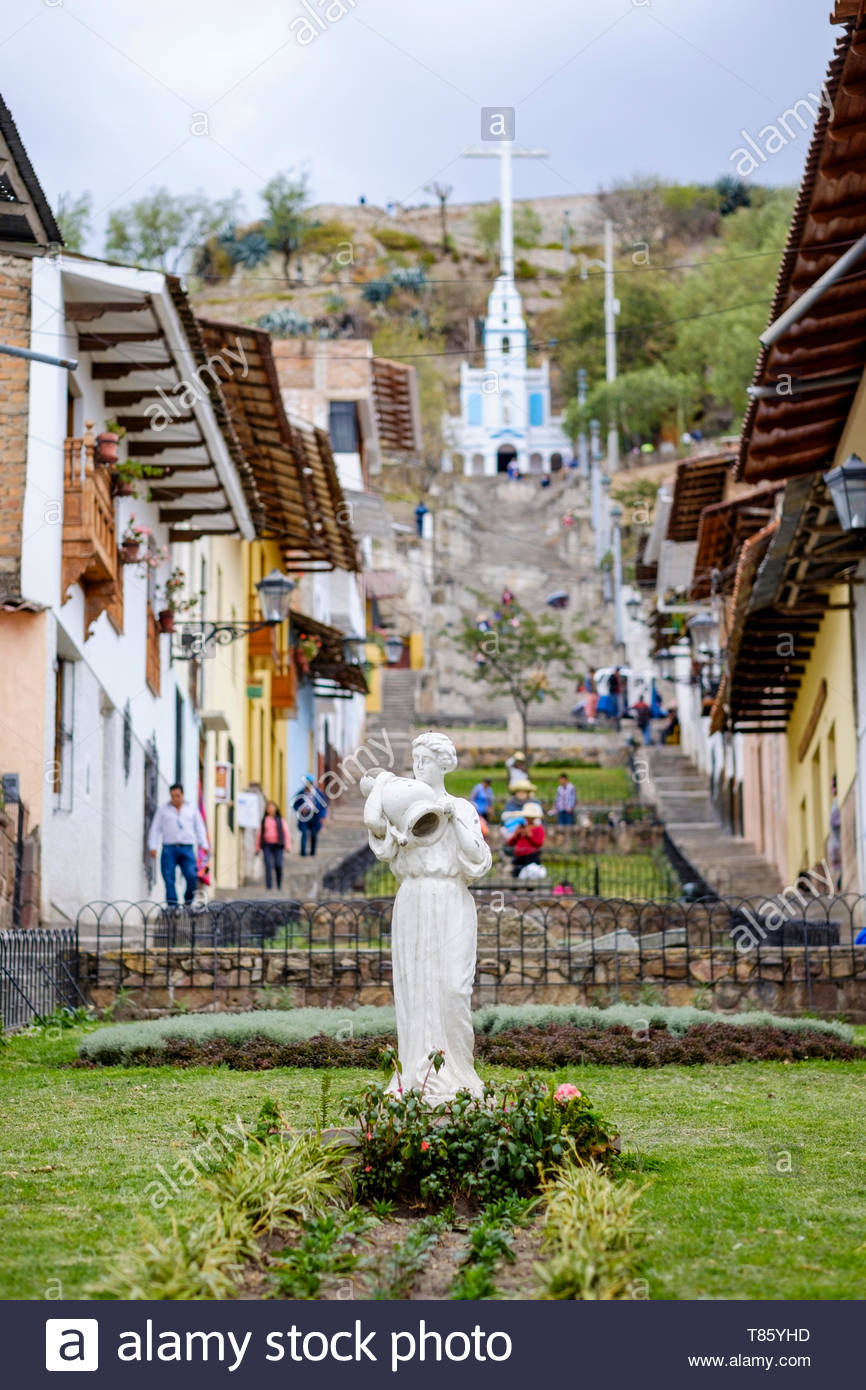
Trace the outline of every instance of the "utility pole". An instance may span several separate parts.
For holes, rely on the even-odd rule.
[[[564,271],[567,273],[570,267],[570,253],[572,230],[569,210],[565,210],[564,215],[562,237],[564,257]]]
[[[604,221],[604,260],[581,258],[581,279],[587,279],[589,265],[603,268],[604,276],[605,367],[605,378],[607,383],[614,383],[617,377],[616,318],[621,307],[615,296],[614,273],[614,250],[613,225],[610,219]],[[613,411],[609,422],[607,446],[607,465],[609,475],[619,469],[619,438],[616,418]]]
[[[620,307],[615,295],[613,225],[610,219],[606,219],[604,226],[604,266],[605,296],[604,300],[606,381],[611,384],[617,379],[616,318]],[[618,425],[615,416],[609,421],[608,440],[608,472],[612,474],[619,469],[619,446]]]
[[[577,441],[578,447],[579,476],[584,479],[588,474],[588,448],[586,431],[581,419]],[[577,371],[577,395],[578,407],[582,411],[586,404],[587,392],[587,374],[585,368],[579,367]]]

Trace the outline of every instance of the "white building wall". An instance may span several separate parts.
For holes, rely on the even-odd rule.
[[[164,583],[173,559],[149,576],[135,565],[121,568],[124,590],[123,633],[117,633],[103,612],[89,637],[85,631],[83,591],[75,584],[66,597],[61,591],[63,473],[63,443],[67,430],[67,371],[35,362],[31,368],[31,400],[22,554],[22,586],[27,596],[49,607],[44,758],[48,790],[42,826],[42,916],[45,921],[73,919],[82,905],[95,900],[136,899],[151,896],[145,852],[144,763],[146,745],[155,747],[159,765],[159,800],[164,800],[175,770],[175,693],[179,688],[183,704],[183,779],[189,800],[197,798],[198,720],[189,695],[187,665],[168,666],[168,637],[161,637],[162,673],[160,696],[153,695],[145,680],[149,584]],[[61,265],[56,260],[34,260],[33,286],[40,312],[35,314],[30,346],[41,353],[78,355],[75,340],[64,325]],[[53,792],[56,664],[65,658],[72,692],[72,725],[61,792]],[[93,382],[86,354],[72,377],[76,397],[74,428],[79,437],[90,419],[97,434],[113,411],[106,411],[100,382]],[[167,542],[167,528],[159,524],[157,507],[141,499],[120,499],[115,506],[119,537],[132,513],[152,528],[157,546]],[[131,735],[128,771],[123,764],[123,728],[126,705],[130,711]]]

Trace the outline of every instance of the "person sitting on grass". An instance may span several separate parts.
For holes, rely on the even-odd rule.
[[[513,850],[512,877],[518,878],[522,869],[529,864],[540,864],[545,836],[545,832],[542,820],[543,814],[542,807],[536,802],[527,801],[523,806],[517,824],[508,836],[507,843]]]

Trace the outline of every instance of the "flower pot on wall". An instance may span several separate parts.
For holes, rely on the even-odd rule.
[[[162,610],[158,613],[158,622],[160,633],[173,633],[175,624],[175,616],[174,611],[170,609]]]
[[[299,675],[306,676],[309,672],[310,666],[309,659],[300,651],[296,648],[294,651],[294,661],[296,669]]]
[[[136,541],[123,541],[121,545],[121,559],[123,564],[134,564],[138,562],[141,548],[140,542]]]
[[[134,483],[131,479],[127,478],[114,472],[111,479],[111,489],[114,497],[132,497],[136,496],[136,491]]]
[[[111,465],[116,463],[118,459],[118,444],[119,436],[113,432],[107,431],[97,435],[97,462],[103,465]]]

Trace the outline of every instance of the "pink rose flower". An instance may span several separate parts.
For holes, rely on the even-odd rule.
[[[554,1094],[554,1099],[560,1103],[566,1103],[572,1099],[581,1097],[581,1091],[571,1083],[562,1083],[557,1089]]]

